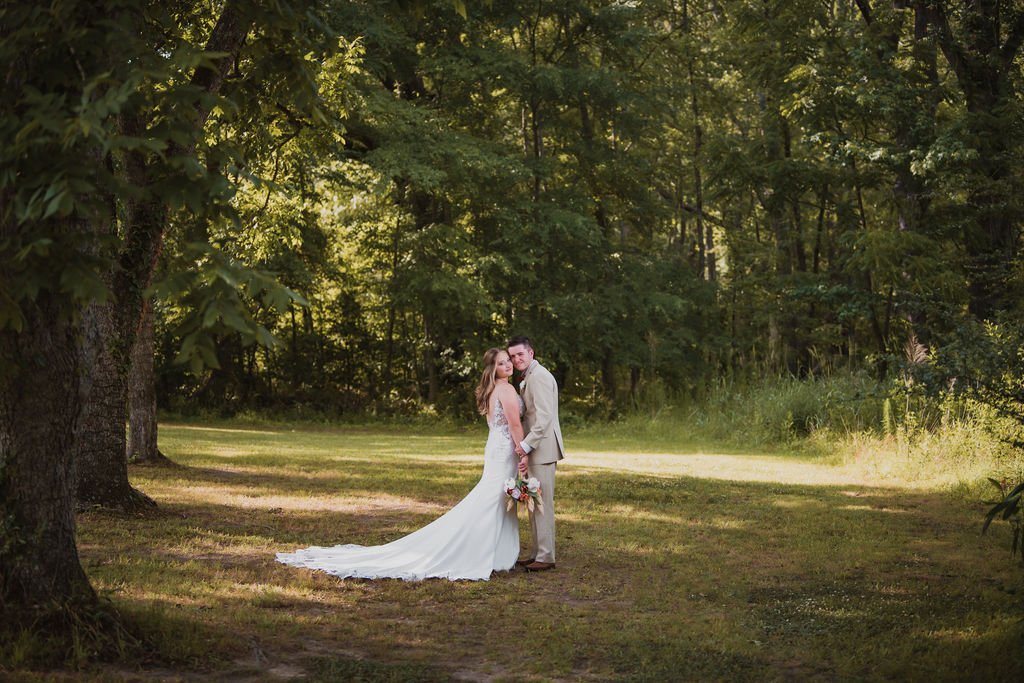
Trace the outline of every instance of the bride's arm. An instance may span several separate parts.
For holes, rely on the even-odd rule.
[[[510,386],[504,386],[496,389],[499,393],[498,397],[502,405],[503,411],[506,417],[514,445],[518,446],[524,437],[524,434],[520,418],[520,407],[517,398],[517,392]]]

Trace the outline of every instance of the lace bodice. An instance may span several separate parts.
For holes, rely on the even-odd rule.
[[[489,422],[490,432],[498,432],[509,441],[511,441],[511,434],[509,428],[509,423],[500,399],[495,398],[493,416]],[[520,410],[520,418],[522,415],[525,405],[521,397],[517,397]]]

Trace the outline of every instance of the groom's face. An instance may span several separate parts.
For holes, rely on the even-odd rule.
[[[508,352],[513,365],[517,371],[522,372],[527,369],[534,358],[534,352],[532,348],[523,344],[513,346],[509,347]]]

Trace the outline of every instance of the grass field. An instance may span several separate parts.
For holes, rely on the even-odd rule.
[[[64,675],[64,680],[182,680],[250,681],[298,678],[315,681],[494,680],[1019,680],[1024,672],[1024,571],[1009,558],[1008,528],[1000,524],[981,537],[982,503],[919,483],[877,478],[870,469],[824,456],[731,452],[588,432],[566,436],[570,454],[557,474],[558,568],[550,573],[499,573],[487,582],[342,580],[274,563],[274,552],[314,544],[386,542],[421,526],[461,499],[479,477],[484,430],[428,433],[410,428],[288,428],[224,425],[163,424],[160,446],[180,467],[132,469],[133,482],[160,503],[158,513],[125,519],[97,512],[80,516],[80,555],[93,582],[147,637],[147,655]]]

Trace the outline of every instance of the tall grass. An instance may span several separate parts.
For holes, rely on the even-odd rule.
[[[867,431],[877,427],[881,422],[886,393],[883,388],[866,376],[857,374],[838,374],[822,378],[799,379],[791,376],[771,378],[755,383],[722,383],[712,388],[702,405],[694,407],[695,426],[710,437],[747,445],[766,446],[789,445],[822,429],[840,432]]]
[[[619,447],[630,442],[671,453],[689,447],[798,453],[861,469],[875,479],[931,486],[966,487],[974,493],[987,476],[1018,478],[1024,473],[1024,456],[1009,443],[1024,437],[1018,424],[973,401],[949,396],[937,399],[920,396],[904,383],[884,384],[862,373],[837,373],[829,376],[801,379],[790,376],[765,378],[755,382],[723,382],[711,387],[701,399],[667,402],[662,398],[652,402],[642,395],[635,412],[612,423],[583,425],[579,431],[590,447]]]

